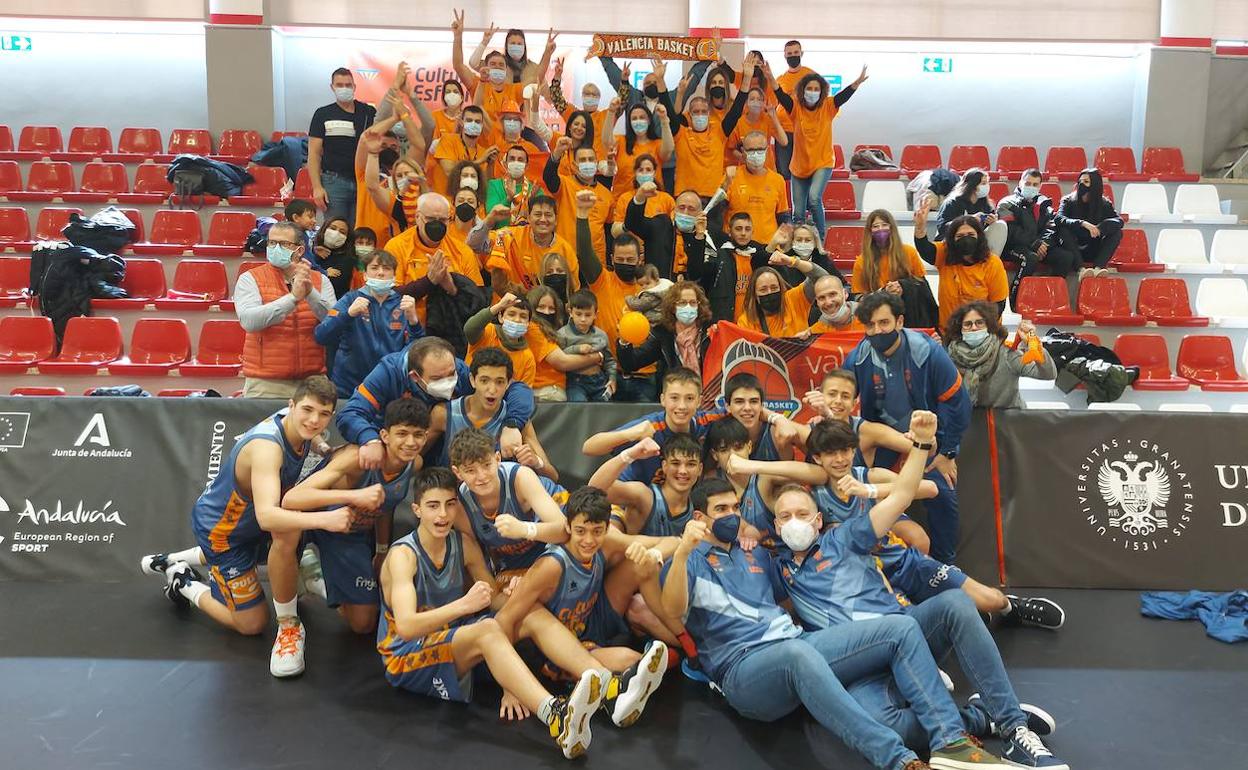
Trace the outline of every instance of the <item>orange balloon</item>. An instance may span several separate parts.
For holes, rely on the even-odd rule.
[[[619,338],[635,346],[641,344],[650,335],[650,322],[641,312],[629,311],[622,316],[619,323]]]

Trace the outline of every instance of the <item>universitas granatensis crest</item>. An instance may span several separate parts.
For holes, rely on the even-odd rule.
[[[1103,461],[1098,472],[1098,486],[1104,501],[1110,506],[1108,524],[1134,536],[1147,536],[1167,526],[1166,506],[1170,498],[1171,490],[1169,475],[1161,464],[1150,460],[1139,460],[1139,456],[1129,451],[1121,461]]]

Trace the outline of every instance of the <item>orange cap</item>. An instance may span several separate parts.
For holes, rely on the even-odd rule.
[[[521,110],[517,102],[513,99],[508,99],[510,100],[504,101],[500,110],[500,114],[522,114]]]

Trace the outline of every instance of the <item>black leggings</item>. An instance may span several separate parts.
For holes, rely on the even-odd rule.
[[[1076,271],[1080,261],[1080,254],[1073,249],[1060,245],[1050,245],[1043,259],[1035,252],[1031,251],[1015,254],[1020,260],[1020,268],[1014,278],[1010,291],[1010,302],[1013,307],[1021,280],[1041,271],[1054,276],[1064,276]]]

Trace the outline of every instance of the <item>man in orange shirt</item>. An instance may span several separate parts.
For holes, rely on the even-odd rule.
[[[797,84],[805,75],[816,74],[811,68],[800,65],[803,53],[801,42],[791,39],[784,45],[784,55],[787,66],[787,70],[775,79],[777,87],[792,97]],[[776,150],[776,169],[786,180],[790,178],[789,165],[792,155],[794,139],[794,128],[791,116],[787,111],[780,110],[778,114],[781,125],[787,136],[787,144],[781,145],[777,141]]]
[[[464,275],[477,285],[484,285],[476,255],[459,239],[446,237],[451,216],[450,205],[445,196],[433,192],[424,194],[418,199],[416,221],[414,225],[389,241],[386,249],[396,257],[398,264],[396,272],[396,282],[401,285],[420,279],[430,273],[430,258],[439,250],[445,256],[450,272]],[[420,300],[417,309],[421,322],[425,323],[425,302]]]
[[[777,172],[769,170],[766,166],[768,139],[764,133],[755,131],[746,135],[742,143],[745,156],[745,167],[743,172],[738,166],[728,170],[726,185],[729,217],[741,211],[750,214],[755,239],[765,243],[769,242],[780,225],[790,223],[791,217],[785,181]]]
[[[560,237],[572,245],[576,241],[577,203],[578,193],[584,190],[592,191],[596,200],[588,215],[594,247],[597,254],[606,255],[606,224],[612,213],[611,183],[614,169],[612,160],[607,162],[607,174],[599,176],[596,150],[591,147],[585,146],[572,150],[574,140],[565,136],[557,141],[543,171],[543,180],[550,193],[555,196],[557,206],[556,231]],[[562,158],[570,151],[574,152],[573,165],[574,173],[570,175],[560,173]]]
[[[478,254],[487,255],[486,267],[490,272],[494,295],[500,295],[519,286],[517,294],[524,293],[538,284],[543,257],[553,252],[562,256],[569,266],[568,293],[579,288],[577,277],[580,269],[575,247],[556,233],[556,218],[557,204],[550,196],[536,195],[528,201],[528,225],[504,227],[496,232],[491,244],[490,229],[499,218],[510,214],[510,207],[501,205],[492,210],[487,217],[484,226],[480,226],[470,233],[468,242]]]
[[[500,119],[494,134],[494,141],[497,151],[494,156],[494,164],[484,164],[483,168],[490,177],[503,178],[507,172],[503,160],[510,148],[518,145],[524,148],[529,158],[537,156],[542,152],[536,145],[522,138],[522,133],[524,129],[523,114],[518,103],[514,101],[507,101],[502,106],[499,113]]]
[[[465,160],[474,162],[482,169],[491,168],[493,160],[500,154],[499,147],[492,143],[493,138],[483,110],[479,106],[471,105],[462,109],[460,129],[457,133],[443,135],[438,141],[433,155],[434,160],[428,167],[428,189],[440,192],[447,189],[450,174],[458,163]]]
[[[808,329],[812,333],[865,331],[865,326],[853,315],[857,303],[847,302],[844,284],[838,276],[830,274],[818,279],[814,284],[815,302],[820,313],[819,319]]]

